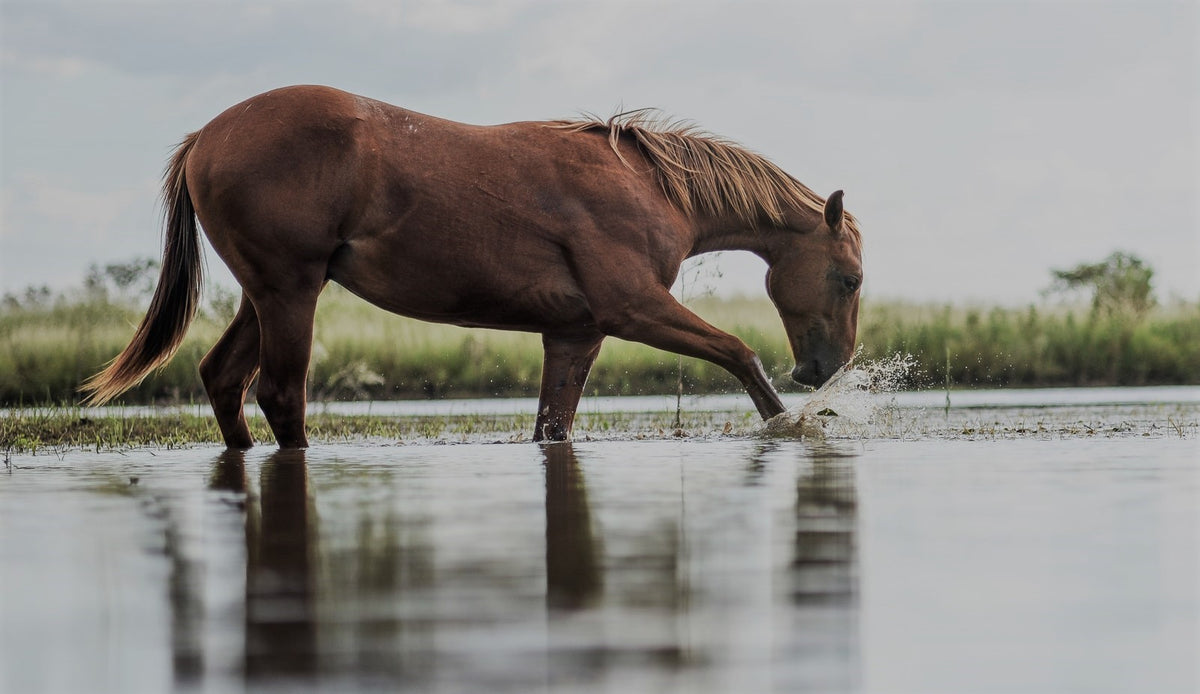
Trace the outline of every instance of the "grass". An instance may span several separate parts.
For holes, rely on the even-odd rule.
[[[900,352],[914,355],[918,385],[951,383],[956,387],[1200,384],[1200,303],[1178,302],[1137,319],[1076,308],[1019,308],[934,306],[894,302],[865,302],[858,332],[865,358],[880,358]],[[537,335],[470,329],[424,323],[383,312],[332,286],[319,304],[309,381],[311,398],[324,400],[537,395],[540,377],[541,345]],[[61,297],[27,305],[12,301],[0,308],[0,406],[78,403],[77,386],[124,347],[143,309],[108,300]],[[738,392],[737,380],[714,365],[665,353],[639,344],[607,340],[588,382],[589,395],[675,394],[681,364],[685,393]],[[742,337],[757,352],[778,386],[787,390],[792,359],[779,318],[767,299],[707,299],[692,302],[694,309],[712,323]],[[218,337],[229,317],[212,310],[198,317],[174,361],[120,399],[125,403],[206,403],[196,368],[200,359]]]
[[[915,355],[923,381],[930,384],[949,382],[959,386],[1097,386],[1186,385],[1200,382],[1200,303],[1180,302],[1158,309],[1141,318],[1065,308],[1039,309],[1033,306],[1022,309],[941,307],[886,304],[869,307],[859,328],[867,357],[878,357],[899,351]]]
[[[747,404],[740,412],[684,412],[682,424],[675,426],[673,407],[657,413],[579,413],[574,434],[575,441],[687,438],[705,440],[717,438],[757,436],[795,438],[800,434],[816,438],[855,439],[1004,439],[1123,438],[1194,439],[1200,431],[1200,406],[1193,404],[1155,404],[1079,407],[960,408],[946,412],[885,407],[869,417],[818,417],[812,423],[817,433],[765,426]],[[6,461],[23,454],[60,455],[76,450],[125,451],[183,448],[221,444],[215,421],[204,407],[191,412],[159,411],[148,414],[125,411],[118,407],[99,412],[74,408],[28,408],[0,414],[0,449]],[[339,415],[317,412],[308,417],[309,439],[315,445],[343,444],[371,445],[528,442],[533,426],[533,413],[517,415],[386,416],[372,415]],[[273,446],[273,438],[262,416],[255,414],[247,419],[259,445]]]
[[[178,448],[221,443],[221,435],[211,414],[203,407],[195,413],[170,413],[128,414],[115,407],[99,415],[77,407],[20,408],[0,416],[0,450],[8,454],[57,452],[80,449],[101,451],[152,448]],[[421,442],[498,441],[505,442],[528,441],[533,429],[534,415],[475,415],[387,417],[374,415],[341,415],[317,412],[307,417],[307,429],[311,443],[381,442],[390,444],[417,441]],[[579,412],[576,423],[576,439],[616,435],[626,438],[744,434],[760,424],[752,412],[736,413],[705,412],[687,414],[679,427],[673,426],[674,411],[652,414]],[[262,415],[252,415],[247,419],[256,442],[271,446],[275,441]]]

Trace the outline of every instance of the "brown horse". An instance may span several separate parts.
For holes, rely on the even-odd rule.
[[[768,263],[767,289],[783,320],[796,361],[793,379],[816,387],[851,358],[855,343],[862,269],[860,236],[852,216],[844,212],[840,190],[825,201],[761,156],[688,127],[657,125],[640,112],[599,120],[527,122],[485,127],[446,121],[326,87],[298,86],[271,91],[237,104],[182,141],[165,176],[166,234],[161,276],[147,314],[126,349],[83,387],[95,405],[112,399],[172,358],[199,304],[202,260],[195,219],[243,289],[240,308],[224,334],[200,364],[200,372],[227,446],[240,449],[254,444],[242,412],[247,390],[258,375],[257,398],[280,447],[305,447],[306,374],[317,298],[328,280],[389,311],[429,321],[541,333],[544,363],[534,439],[567,439],[588,371],[607,335],[714,362],[739,378],[764,420],[785,411],[755,354],[741,340],[711,326],[674,300],[669,290],[685,257],[729,248],[753,251]]]

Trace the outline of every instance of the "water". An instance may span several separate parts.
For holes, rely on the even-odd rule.
[[[1051,388],[955,390],[950,392],[951,409],[1003,408],[1024,407],[1030,408],[1081,407],[1122,405],[1200,405],[1200,386],[1148,386],[1142,387]],[[478,399],[457,399],[331,402],[309,402],[309,413],[327,413],[343,415],[420,416],[528,415],[537,411],[537,398],[506,398]],[[677,397],[666,395],[644,396],[585,396],[578,407],[580,415],[614,413],[659,413],[675,411]],[[109,415],[141,416],[165,413],[187,413],[209,416],[212,409],[205,403],[167,407],[115,405],[79,408],[80,414],[89,417]],[[681,401],[684,412],[745,412],[753,407],[745,393],[718,395],[684,396]],[[887,398],[902,409],[943,409],[947,398],[945,390],[886,392]],[[809,393],[782,393],[783,402],[791,410],[801,410],[811,399]],[[255,403],[248,403],[246,409],[250,416],[261,416]],[[0,408],[0,417],[13,411]],[[22,413],[38,408],[21,408]]]
[[[285,454],[263,447],[238,456],[216,448],[13,456],[0,475],[0,692],[214,691],[663,692],[1192,692],[1200,685],[1196,656],[1200,649],[1200,473],[1196,424],[1200,407],[1176,395],[1137,403],[1075,395],[1064,400],[939,408],[940,402],[874,410],[875,423],[826,416],[825,441],[747,436],[602,440],[572,444],[338,445]]]

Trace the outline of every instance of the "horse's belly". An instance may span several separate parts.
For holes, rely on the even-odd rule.
[[[587,328],[595,325],[583,297],[548,291],[525,289],[520,296],[513,295],[465,293],[448,301],[435,301],[412,291],[379,292],[352,280],[341,279],[337,281],[353,293],[380,307],[397,314],[428,321],[464,326],[533,332],[558,331],[569,328]]]
[[[398,314],[429,321],[468,326],[538,332],[568,328],[585,328],[594,324],[587,302],[564,265],[546,265],[535,267],[515,259],[483,266],[473,262],[452,263],[437,255],[398,255],[363,252],[348,252],[337,255],[330,265],[329,278],[373,304]]]

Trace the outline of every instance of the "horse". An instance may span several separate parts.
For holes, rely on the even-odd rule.
[[[148,310],[125,349],[81,387],[91,405],[106,403],[169,361],[180,345],[201,299],[202,259],[197,223],[243,290],[237,314],[198,368],[227,448],[250,448],[254,443],[243,413],[247,391],[256,377],[258,402],[280,448],[306,448],[306,383],[317,298],[330,280],[387,311],[427,321],[541,333],[544,357],[533,441],[568,441],[585,380],[605,338],[610,336],[713,362],[737,377],[764,421],[786,410],[756,355],[743,341],[707,323],[673,298],[670,289],[685,258],[712,251],[747,250],[767,261],[766,289],[781,318],[796,362],[790,376],[799,383],[817,387],[853,357],[862,279],[861,238],[854,216],[844,210],[842,190],[823,199],[764,157],[690,124],[668,123],[644,109],[613,116],[475,126],[437,118],[329,87],[308,85],[279,88],[238,103],[183,139],[169,160],[163,183],[165,237],[160,275]]]

